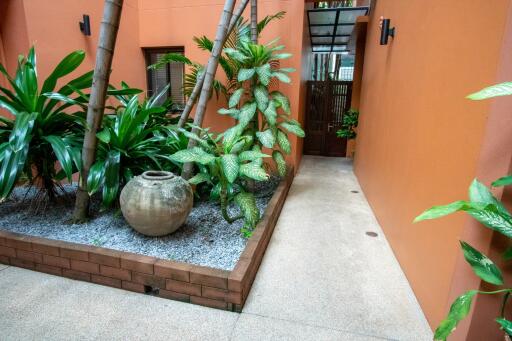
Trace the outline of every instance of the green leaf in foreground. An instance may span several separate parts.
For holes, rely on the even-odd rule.
[[[512,82],[503,82],[505,83],[498,84],[491,86],[485,88],[479,91],[469,95],[466,98],[473,100],[482,100],[500,96],[505,96],[512,95]]]
[[[512,336],[512,322],[503,318],[497,318],[496,321],[499,325],[500,323],[501,328],[507,335]]]
[[[260,216],[260,212],[256,205],[255,197],[250,193],[242,192],[235,196],[235,203],[238,205],[244,216],[244,226],[247,228],[253,229],[259,220]]]
[[[457,298],[452,304],[450,308],[448,315],[445,320],[443,320],[437,328],[434,335],[434,340],[446,340],[449,335],[454,331],[460,321],[466,317],[470,311],[473,297],[479,292],[475,290],[470,290],[465,293]]]
[[[287,167],[285,159],[283,155],[280,151],[275,150],[274,152],[273,150],[272,156],[277,166],[277,168],[279,175],[283,177],[284,176],[286,175]]]
[[[221,157],[221,163],[224,174],[229,182],[232,183],[235,181],[238,175],[239,169],[239,163],[238,158],[236,155],[232,154],[226,154]]]
[[[511,185],[512,183],[512,175],[508,175],[510,176],[505,176],[498,179],[492,183],[492,186],[497,187]]]
[[[241,165],[239,170],[241,174],[249,178],[259,181],[263,181],[268,180],[268,175],[263,168],[256,163],[255,162],[251,162],[251,163]]]
[[[434,219],[448,215],[462,210],[470,205],[467,201],[457,201],[452,203],[445,205],[434,206],[426,210],[421,214],[414,219],[414,222],[425,220]]]
[[[476,275],[486,282],[496,285],[503,285],[503,278],[501,272],[495,264],[489,258],[484,255],[467,243],[463,241],[460,241],[461,246],[464,256],[466,260],[471,266]]]
[[[202,149],[198,147],[193,148],[184,150],[181,150],[174,154],[170,156],[170,159],[176,162],[184,163],[189,162],[195,162],[201,164],[208,164],[215,160],[215,156],[212,155],[206,152]]]

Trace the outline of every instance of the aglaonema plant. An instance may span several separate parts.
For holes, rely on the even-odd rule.
[[[257,146],[272,149],[272,158],[280,175],[284,176],[286,172],[286,164],[284,154],[291,154],[291,144],[288,138],[288,132],[300,137],[304,137],[304,132],[298,122],[290,118],[291,111],[289,100],[283,93],[277,90],[273,91],[269,90],[273,78],[279,82],[290,83],[289,73],[295,70],[291,68],[277,68],[277,61],[291,57],[290,53],[274,53],[283,49],[283,45],[275,46],[271,43],[266,45],[257,45],[243,40],[237,49],[225,48],[224,53],[241,65],[238,74],[238,87],[231,95],[228,102],[228,108],[222,108],[217,112],[235,118],[245,133],[253,136]]]
[[[477,276],[487,283],[497,286],[496,290],[489,291],[475,290],[469,290],[457,298],[452,304],[447,316],[436,329],[434,336],[434,340],[446,340],[451,333],[455,330],[459,322],[469,314],[473,299],[478,294],[502,296],[502,308],[496,321],[501,328],[508,336],[512,336],[512,321],[505,316],[505,307],[512,292],[512,288],[504,283],[502,272],[491,259],[464,241],[459,241],[465,259]],[[508,238],[512,238],[512,216],[500,201],[496,199],[487,187],[475,179],[469,189],[469,200],[463,200],[440,206],[435,206],[427,210],[415,219],[415,222],[423,220],[438,218],[460,211],[465,212],[488,228],[502,234]],[[512,82],[507,82],[486,88],[476,93],[469,95],[468,99],[479,100],[495,97],[512,95]],[[494,187],[512,185],[512,176],[504,176],[492,183]],[[512,247],[503,253],[504,260],[512,260]]]
[[[192,162],[198,165],[200,172],[190,179],[190,183],[195,185],[206,182],[212,185],[211,197],[219,199],[222,216],[230,224],[240,219],[244,219],[244,225],[241,231],[246,237],[250,236],[260,217],[260,213],[257,207],[254,195],[245,189],[244,182],[248,179],[260,181],[268,180],[269,176],[262,167],[263,163],[262,158],[269,157],[252,144],[252,137],[243,133],[243,127],[236,125],[227,130],[222,134],[216,135],[205,129],[199,129],[199,135],[183,130],[182,131],[188,138],[196,140],[198,145],[190,149],[178,151],[169,158],[173,161],[183,163]],[[228,204],[232,198],[241,211],[240,215],[232,217],[228,211]]]
[[[80,112],[70,112],[76,103],[71,100],[63,104],[59,100],[66,99],[77,90],[91,87],[92,73],[90,72],[72,80],[55,91],[58,80],[71,73],[81,64],[85,57],[84,51],[75,51],[65,57],[42,83],[38,76],[35,50],[32,46],[27,56],[20,56],[14,77],[10,76],[4,66],[0,64],[0,72],[7,78],[12,90],[0,86],[0,107],[6,109],[14,118],[0,118],[0,202],[8,197],[22,174],[40,189],[39,194],[45,194],[50,201],[55,201],[60,186],[58,181],[63,173],[71,182],[73,173],[80,169],[80,148],[82,136],[83,116]],[[60,165],[60,172],[57,160]]]

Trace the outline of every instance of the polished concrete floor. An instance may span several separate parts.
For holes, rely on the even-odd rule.
[[[128,292],[11,267],[0,266],[0,340],[432,340],[432,333],[406,279],[387,242],[358,184],[348,160],[336,158],[305,157],[293,184],[243,312],[238,314]],[[377,236],[369,236],[366,232],[375,232]]]

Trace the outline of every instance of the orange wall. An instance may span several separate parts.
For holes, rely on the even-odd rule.
[[[459,252],[458,241],[466,221],[464,215],[454,215],[443,219],[412,225],[413,218],[425,209],[436,204],[446,203],[466,197],[467,188],[476,172],[491,102],[474,102],[464,99],[466,95],[492,83],[496,82],[509,0],[493,0],[491,7],[486,0],[465,0],[463,7],[459,2],[378,0],[369,21],[360,108],[361,113],[355,160],[355,171],[370,203],[397,257],[409,280],[432,327],[436,326],[446,313],[450,303],[450,287]],[[391,19],[392,26],[396,26],[396,37],[386,46],[379,46],[380,31],[377,19],[382,15]]]
[[[8,0],[4,0],[7,11],[0,25],[6,56],[6,62],[9,73],[14,73],[18,54],[26,54],[31,45],[35,45],[38,59],[38,72],[41,77],[46,77],[63,57],[75,50],[83,49],[86,53],[86,58],[78,70],[67,78],[70,79],[94,68],[95,55],[100,24],[103,12],[103,0]],[[111,83],[118,86],[122,79],[132,86],[145,89],[146,85],[145,63],[138,39],[138,23],[137,0],[125,0],[112,68]],[[79,29],[78,23],[82,20],[82,14],[90,15],[92,36],[84,36]]]
[[[140,46],[145,47],[183,46],[187,57],[193,61],[206,64],[209,54],[197,48],[192,40],[194,36],[206,35],[213,41],[224,3],[224,0],[176,0],[172,1],[162,0],[139,0]],[[292,85],[280,84],[280,90],[290,98],[293,118],[299,119],[299,109],[304,108],[300,101],[300,95],[304,88],[301,80],[302,50],[303,34],[304,2],[296,0],[259,0],[258,5],[258,16],[260,21],[266,15],[274,14],[280,11],[286,11],[287,13],[284,19],[270,23],[264,30],[259,42],[267,43],[276,38],[280,37],[280,43],[286,46],[285,51],[293,54],[292,58],[280,61],[282,67],[295,67],[298,71],[291,74]],[[232,124],[232,120],[228,117],[217,114],[217,109],[226,105],[224,100],[216,101],[214,96],[209,104],[203,126],[211,126],[215,131],[225,129]],[[298,143],[298,139],[292,136],[291,139],[294,152],[287,160],[297,165],[302,153],[301,147]],[[244,12],[244,18],[249,19],[249,9]],[[217,75],[220,80],[222,73],[219,67]]]

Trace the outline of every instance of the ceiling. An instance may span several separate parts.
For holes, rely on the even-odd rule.
[[[335,53],[340,53],[344,51],[349,51],[348,44],[356,22],[357,17],[367,15],[369,7],[348,7],[330,8],[314,9],[308,10],[308,19],[312,50],[313,52],[326,53],[334,52]]]

